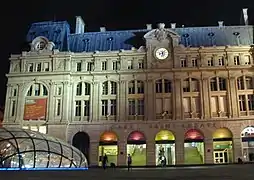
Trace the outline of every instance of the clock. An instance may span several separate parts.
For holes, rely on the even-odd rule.
[[[162,60],[166,59],[169,55],[169,53],[167,49],[165,48],[158,48],[157,50],[156,48],[155,54],[156,58],[160,60]]]

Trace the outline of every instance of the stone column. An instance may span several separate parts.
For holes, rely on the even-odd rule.
[[[155,103],[157,102],[154,102],[154,94],[155,96],[154,87],[154,81],[152,80],[148,80],[146,84],[145,97],[145,105],[146,109],[144,110],[146,110],[145,115],[146,117],[145,118],[147,121],[156,120],[155,115],[156,110],[155,109]]]
[[[92,116],[93,121],[99,121],[99,108],[100,100],[99,96],[100,98],[99,89],[99,82],[94,82],[94,85],[92,97],[93,100],[91,101],[93,102],[92,107],[93,111]]]
[[[62,117],[62,121],[67,122],[65,121],[69,121],[68,116],[69,113],[68,112],[70,111],[71,103],[70,104],[68,93],[69,95],[69,82],[67,81],[63,83],[63,92],[64,96],[62,96],[63,98],[62,111],[63,109]]]
[[[128,101],[126,94],[127,91],[126,86],[126,81],[122,80],[121,79],[119,86],[119,121],[125,121],[126,119],[126,101]]]
[[[146,148],[147,153],[146,160],[146,165],[149,166],[154,166],[156,165],[155,158],[155,145],[154,141],[147,141]]]
[[[18,91],[17,95],[18,97],[16,103],[16,109],[15,122],[18,123],[22,124],[24,112],[25,98],[26,95],[24,89],[24,84],[20,83],[19,85],[18,83]],[[12,91],[11,93],[12,88],[10,87],[9,86],[6,94],[8,95],[6,99],[10,97],[8,96],[13,96],[11,95]],[[10,100],[8,105],[9,109],[7,114],[9,117],[10,112],[10,108],[12,104],[12,103]]]
[[[204,144],[204,163],[207,164],[212,164],[214,163],[213,152],[213,139],[205,139]]]
[[[92,141],[90,143],[90,154],[89,152],[90,164],[92,166],[98,166],[99,159],[98,154],[98,150],[99,146],[98,142]]]
[[[6,97],[5,102],[4,117],[4,123],[6,123],[10,122],[9,117],[10,108],[11,104],[9,98],[11,95],[11,85],[9,84],[7,84]],[[18,93],[18,99],[21,99],[20,95]],[[18,110],[17,112],[17,116],[19,116]]]
[[[229,106],[228,110],[231,117],[238,117],[238,105],[237,107],[238,102],[237,98],[239,97],[236,97],[237,93],[236,89],[237,89],[235,81],[236,81],[236,78],[234,77],[229,77],[228,82],[229,80],[228,87],[228,102]]]
[[[184,164],[184,136],[182,133],[181,135],[179,130],[179,133],[176,133],[175,151],[175,155],[176,163],[175,163],[176,165],[183,164]]]
[[[181,78],[175,78],[174,81],[174,88],[173,95],[174,101],[172,102],[174,102],[173,106],[174,110],[174,115],[175,119],[182,119],[182,100],[181,96],[182,92],[181,82]]]
[[[55,110],[54,103],[55,105],[54,100],[55,102],[54,96],[55,84],[56,86],[55,82],[50,82],[49,85],[50,85],[49,89],[48,98],[48,105],[47,110],[48,114],[48,118],[47,118],[49,122],[55,121],[54,120],[54,115],[55,111],[54,113]]]
[[[89,109],[89,122],[92,122],[93,120],[93,107],[92,109],[94,103],[93,99],[94,100],[93,96],[94,98],[94,83],[91,83],[90,86],[90,100],[89,98],[90,102],[90,105],[88,106],[92,107]]]
[[[201,89],[202,93],[201,99],[202,105],[202,115],[204,119],[206,119],[210,117],[210,100],[209,93],[210,89],[208,88],[210,88],[208,84],[209,82],[207,77],[202,77]]]
[[[242,151],[241,140],[240,133],[238,136],[234,136],[233,141],[233,162],[237,162],[238,157],[239,158],[242,158],[243,159],[242,155]]]
[[[117,162],[117,166],[126,166],[127,154],[127,149],[126,144],[128,144],[124,141],[118,141],[118,153]]]
[[[120,89],[121,82],[117,82],[117,90],[116,103],[117,103],[116,106],[116,121],[120,121],[120,105],[121,107],[120,102],[120,92],[121,94]]]

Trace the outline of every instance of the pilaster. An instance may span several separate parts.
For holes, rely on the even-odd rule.
[[[144,110],[146,110],[145,114],[145,118],[148,122],[149,121],[157,119],[155,117],[155,99],[154,94],[155,96],[154,88],[155,90],[154,85],[154,81],[152,80],[147,80],[145,94],[146,92],[145,101],[146,109]]]
[[[70,113],[67,113],[71,110],[69,109],[70,107],[69,96],[67,96],[69,93],[69,82],[67,81],[66,80],[63,84],[64,88],[63,86],[63,94],[65,94],[63,97],[62,95],[63,99],[63,103],[62,110],[63,110],[62,117],[62,121],[68,121],[68,114]]]
[[[201,95],[201,99],[202,105],[201,103],[202,111],[202,115],[204,119],[206,119],[210,117],[210,103],[211,105],[210,100],[209,93],[210,89],[208,85],[208,78],[206,77],[202,77],[202,83],[200,83],[200,88],[202,93]]]
[[[126,146],[126,142],[122,141],[119,141],[118,144],[118,153],[117,162],[117,166],[126,166],[127,152]]]
[[[51,82],[49,83],[50,87],[48,95],[49,95],[48,100],[48,109],[47,107],[48,111],[48,118],[47,118],[49,121],[50,122],[54,121],[54,115],[55,111],[54,113],[55,110],[54,103],[55,105],[54,100],[54,91],[56,84],[55,82]]]
[[[230,116],[230,117],[235,118],[233,117],[238,117],[238,108],[237,103],[238,105],[237,95],[236,88],[237,90],[236,82],[235,84],[236,78],[231,76],[230,76],[228,80],[229,81],[228,84],[228,102],[229,108],[228,108]]]
[[[181,93],[182,95],[181,79],[180,77],[175,77],[174,80],[173,99],[174,97],[173,105],[174,111],[173,109],[174,115],[174,119],[182,119],[182,97]]]
[[[182,134],[180,134],[180,131],[178,131],[179,133],[176,133],[175,151],[176,164],[178,165],[183,164],[184,164],[184,135]]]
[[[146,148],[147,154],[146,165],[150,166],[154,166],[156,164],[155,159],[155,145],[154,141],[147,141]]]
[[[205,139],[204,144],[205,142],[204,147],[204,156],[205,160],[204,163],[207,164],[212,164],[214,163],[213,152],[213,139]]]
[[[100,95],[99,86],[99,82],[95,81],[93,84],[95,85],[93,85],[94,87],[93,89],[92,100],[93,98],[92,102],[93,100],[92,109],[93,109],[92,116],[93,121],[99,121],[99,117],[100,113],[99,115],[100,98],[101,97]]]
[[[242,147],[241,142],[241,138],[238,134],[238,136],[234,136],[233,141],[233,162],[237,162],[238,157],[239,158],[243,159],[242,154]]]
[[[97,166],[99,161],[98,152],[98,142],[93,141],[91,142],[90,143],[90,165],[93,166]]]

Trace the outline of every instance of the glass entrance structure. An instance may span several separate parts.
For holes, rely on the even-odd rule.
[[[88,168],[87,160],[83,153],[76,148],[68,144],[63,141],[38,132],[33,131],[25,129],[15,128],[0,128],[0,168],[20,168],[18,169],[43,168]]]

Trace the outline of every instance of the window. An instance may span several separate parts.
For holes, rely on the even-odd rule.
[[[44,71],[49,71],[49,62],[45,62],[44,65]]]
[[[29,63],[28,66],[28,72],[33,72],[33,63]]]
[[[108,100],[102,100],[102,116],[106,116],[109,115],[108,112]]]
[[[190,84],[189,79],[187,79],[183,81],[183,92],[190,92]]]
[[[240,56],[234,56],[234,65],[240,65]]]
[[[239,77],[238,79],[237,77],[237,82],[238,90],[244,90],[244,81],[243,77]]]
[[[211,58],[208,58],[207,65],[210,66],[214,66],[214,62],[213,57],[209,57]]]
[[[107,61],[102,61],[102,69],[103,71],[107,70]]]
[[[60,116],[61,110],[61,100],[59,99],[57,99],[56,106],[56,116]]]
[[[129,99],[128,102],[129,111],[129,115],[135,115],[136,114],[135,111],[135,99]]]
[[[57,87],[57,95],[62,95],[62,87]]]
[[[84,116],[89,116],[90,114],[90,101],[89,100],[85,100],[84,103]]]
[[[156,83],[156,93],[163,93],[162,88],[162,80],[160,79],[161,80],[157,80]]]
[[[253,82],[252,77],[245,77],[246,89],[253,89]]]
[[[244,60],[245,58],[245,65],[250,65],[251,63],[251,59],[250,55],[245,55]]]
[[[27,93],[27,96],[47,96],[48,94],[47,88],[43,85],[38,83],[34,83],[36,84],[31,85]]]
[[[112,95],[116,95],[117,93],[117,83],[115,82],[110,81],[112,82],[110,82],[111,86],[111,93]]]
[[[88,83],[84,83],[85,87],[85,95],[90,95],[91,91],[91,85]]]
[[[76,65],[76,71],[79,72],[82,70],[82,63],[81,62],[77,62]]]
[[[192,60],[192,67],[197,67],[197,60],[198,59],[194,58]]]
[[[41,63],[38,63],[36,69],[37,72],[41,72]]]
[[[129,94],[135,94],[135,81],[130,81],[132,82],[129,82],[128,86],[128,90]]]
[[[11,115],[12,117],[15,116],[16,108],[16,101],[14,100],[12,100],[11,105]]]
[[[76,96],[81,96],[82,94],[82,82],[81,82],[77,84],[76,91]]]
[[[141,81],[137,81],[137,94],[143,94],[144,92],[144,83]]]
[[[102,94],[104,95],[108,95],[108,81],[107,81],[103,83],[102,86]]]
[[[81,116],[81,101],[79,100],[74,103],[76,103],[75,112],[75,116]]]
[[[144,69],[144,62],[143,61],[139,61],[138,64],[138,69]]]
[[[120,68],[120,61],[113,61],[113,70],[119,70]]]
[[[13,88],[12,93],[12,95],[13,97],[17,96],[17,88]]]
[[[186,58],[184,58],[180,60],[181,64],[181,67],[187,67],[187,62]]]
[[[110,100],[110,115],[116,115],[117,112],[115,111],[117,111],[116,106],[116,100],[114,99],[112,100]]]
[[[164,79],[164,92],[167,93],[171,93],[171,87],[172,89],[171,85],[171,81],[170,81],[166,79]]]
[[[251,112],[252,111],[254,110],[254,95],[249,95],[247,96],[248,98],[248,108]]]
[[[246,111],[246,104],[245,99],[245,95],[239,95],[239,105],[240,111]]]
[[[224,61],[224,57],[219,57],[218,62],[219,66],[224,66],[225,65]]]
[[[133,62],[134,61],[130,60],[128,62],[128,69],[133,69]]]
[[[138,99],[137,102],[137,115],[144,115],[144,99]]]
[[[87,65],[87,71],[94,71],[94,62],[88,62]]]
[[[226,79],[218,77],[214,77],[216,78],[211,78],[210,81],[210,87],[211,91],[226,91],[227,87],[226,83]]]

